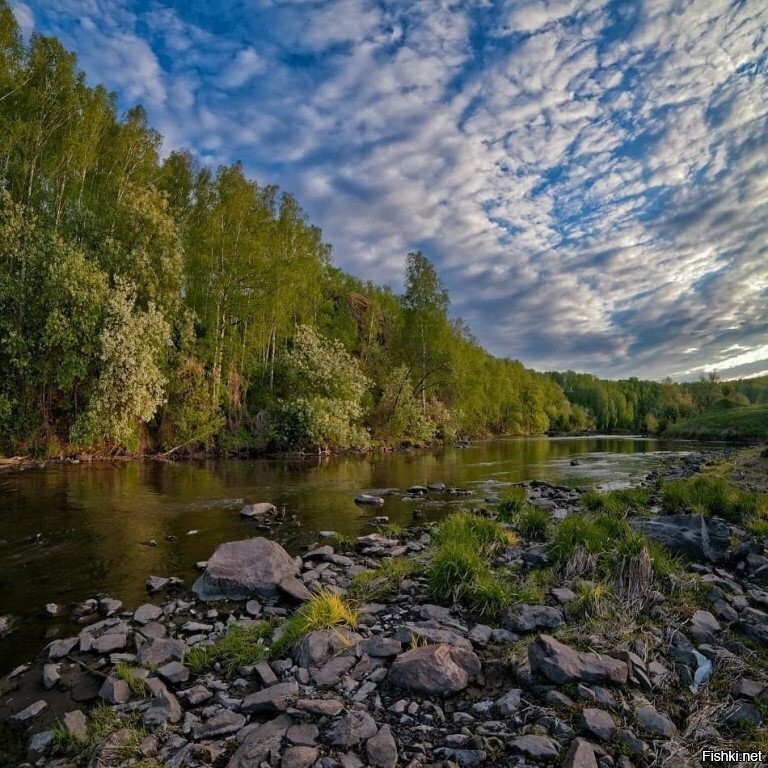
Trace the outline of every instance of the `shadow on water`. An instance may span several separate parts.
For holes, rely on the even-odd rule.
[[[410,525],[416,508],[428,519],[436,519],[455,506],[480,501],[489,493],[503,493],[504,486],[533,478],[564,484],[614,487],[633,483],[645,476],[666,447],[655,441],[636,438],[592,437],[560,439],[502,439],[434,451],[310,460],[214,460],[197,463],[147,462],[57,466],[3,477],[0,481],[0,615],[16,616],[15,630],[0,642],[0,675],[28,658],[52,638],[73,631],[67,619],[44,619],[45,603],[61,603],[67,616],[71,605],[97,593],[110,594],[131,609],[147,598],[143,583],[149,574],[182,576],[190,586],[195,576],[194,563],[206,559],[219,543],[256,534],[254,524],[239,518],[238,511],[244,502],[269,501],[296,513],[297,522],[284,524],[273,533],[293,553],[317,539],[318,531],[331,530],[349,536],[372,531],[371,518],[382,513],[395,523]],[[473,491],[467,498],[434,493],[429,499],[411,501],[398,494],[387,497],[385,508],[367,509],[355,506],[353,496],[361,490],[399,489],[439,482]],[[156,540],[155,548],[141,543]]]

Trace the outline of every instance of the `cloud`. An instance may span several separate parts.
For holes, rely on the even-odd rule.
[[[24,39],[28,39],[33,33],[35,25],[35,20],[33,11],[26,3],[16,1],[10,4]]]
[[[201,0],[145,4],[134,0],[114,0],[108,10],[96,0],[35,0],[26,7],[39,29],[56,33],[79,54],[89,77],[118,90],[123,104],[142,99],[166,139],[166,149],[189,145],[211,164],[241,159],[256,177],[294,191],[334,245],[337,262],[354,273],[399,286],[406,252],[420,247],[434,260],[452,293],[454,307],[488,349],[537,367],[586,370],[612,376],[696,377],[701,369],[740,372],[768,369],[768,216],[768,96],[766,82],[768,8],[758,0],[720,0],[676,6],[657,0],[635,5],[621,0],[524,0],[468,5],[431,0],[242,2],[214,8]]]

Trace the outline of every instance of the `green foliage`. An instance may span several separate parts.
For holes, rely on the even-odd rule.
[[[141,698],[147,697],[148,693],[148,688],[144,678],[136,674],[131,666],[121,662],[118,662],[115,667],[115,675],[126,682],[133,694]]]
[[[355,575],[348,591],[350,599],[365,602],[377,602],[392,597],[400,588],[402,581],[409,578],[419,571],[422,566],[417,559],[410,557],[401,557],[399,558],[390,558],[383,561],[379,567],[373,570],[367,570]]]
[[[685,511],[692,511],[699,514],[720,516],[734,523],[745,522],[754,516],[758,510],[759,496],[755,493],[742,491],[732,485],[724,478],[716,475],[704,474],[687,479],[662,483],[662,505],[665,512],[670,513]]]
[[[212,644],[195,646],[186,653],[184,661],[194,674],[199,675],[218,667],[229,677],[235,676],[240,668],[255,665],[269,656],[269,648],[264,642],[273,629],[269,622],[263,621],[252,624],[233,624],[228,627],[225,633]]]
[[[527,570],[524,574],[513,574],[510,585],[510,600],[515,603],[535,605],[543,604],[548,593],[555,581],[554,572],[549,568]]]
[[[525,506],[526,500],[526,493],[524,488],[511,488],[498,503],[497,508],[499,519],[506,523],[513,523]]]
[[[574,591],[577,597],[567,604],[568,613],[574,617],[587,618],[602,618],[609,612],[612,595],[611,586],[601,581],[590,581],[579,579],[574,583]]]
[[[515,536],[500,524],[492,519],[468,512],[457,512],[446,517],[433,532],[433,538],[438,545],[449,544],[455,542],[462,542],[475,545],[481,552],[491,552],[501,546],[505,546],[515,542]]]
[[[587,509],[593,512],[600,512],[620,517],[632,514],[647,514],[651,496],[650,488],[635,487],[606,492],[590,491],[582,496],[581,503]]]
[[[551,518],[548,511],[534,506],[525,506],[518,515],[517,520],[517,527],[523,537],[528,540],[545,542],[548,537],[551,524]]]
[[[716,440],[733,441],[764,440],[768,438],[768,405],[745,405],[728,401],[725,407],[716,403],[710,409],[669,426],[664,433],[664,437],[702,440]]]
[[[437,429],[428,412],[422,408],[415,395],[409,370],[406,365],[399,365],[386,379],[378,406],[375,421],[377,434],[392,442],[409,443],[420,445],[428,444],[434,439]]]

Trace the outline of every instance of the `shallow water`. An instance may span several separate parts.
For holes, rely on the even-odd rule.
[[[100,592],[122,600],[129,609],[148,599],[143,585],[148,574],[182,576],[190,586],[196,575],[194,563],[207,558],[219,543],[260,533],[253,522],[240,519],[238,512],[244,502],[269,501],[294,513],[297,520],[280,525],[272,534],[293,552],[317,540],[319,531],[333,530],[348,536],[372,531],[371,518],[386,514],[393,523],[411,524],[414,510],[421,510],[428,519],[436,519],[452,508],[471,505],[515,482],[532,479],[572,485],[615,487],[636,483],[668,452],[684,452],[685,446],[632,437],[504,439],[477,443],[465,448],[451,447],[438,451],[314,460],[227,460],[192,463],[148,462],[58,466],[0,477],[0,614],[16,616],[15,630],[0,642],[0,675],[33,656],[50,639],[77,631],[66,618],[48,619],[43,616],[44,604],[53,602],[69,606]],[[473,491],[469,497],[435,493],[424,499],[406,500],[400,492],[410,486],[439,482]],[[358,508],[352,500],[360,490],[397,489],[382,508]],[[157,547],[141,543],[154,539]]]

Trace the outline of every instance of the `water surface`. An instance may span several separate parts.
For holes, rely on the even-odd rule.
[[[43,606],[50,601],[68,606],[101,592],[119,599],[130,609],[147,599],[144,582],[148,574],[182,576],[190,586],[195,577],[194,563],[206,559],[219,543],[257,534],[254,523],[238,517],[243,502],[269,501],[294,513],[297,520],[282,525],[272,534],[293,552],[318,539],[318,532],[332,530],[347,536],[370,532],[374,515],[387,515],[393,523],[411,524],[415,509],[434,520],[456,506],[469,506],[503,490],[511,483],[532,479],[572,485],[614,487],[638,482],[667,451],[681,452],[680,444],[667,445],[640,438],[595,437],[551,439],[545,438],[496,440],[436,451],[313,460],[214,460],[198,463],[176,463],[156,461],[63,465],[0,477],[0,614],[17,616],[15,632],[0,641],[0,675],[30,657],[53,637],[71,634],[75,628],[65,619],[43,619]],[[436,493],[414,502],[401,493],[410,486],[440,482],[472,491],[471,497]],[[397,489],[382,508],[358,508],[352,500],[360,490]]]

